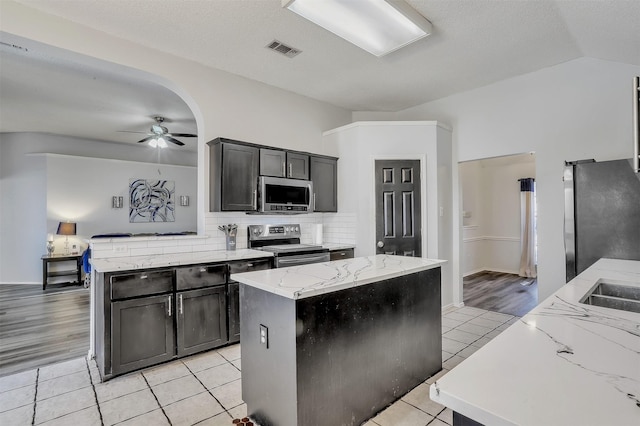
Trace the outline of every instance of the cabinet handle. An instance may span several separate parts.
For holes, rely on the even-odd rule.
[[[201,267],[200,270],[200,272],[207,272],[207,268],[205,267]]]
[[[254,190],[253,193],[253,209],[256,210],[257,210],[257,190]]]
[[[289,163],[289,176],[287,177],[292,177],[292,163]]]
[[[345,252],[341,252],[340,255],[340,256],[344,256],[347,254]]]
[[[282,164],[282,176],[286,177],[286,164],[284,161]]]
[[[169,296],[168,301],[168,316],[172,317],[172,298],[173,297]]]
[[[255,265],[252,263],[248,263],[247,266],[249,268],[253,267]]]
[[[313,209],[315,212],[316,208],[316,194],[314,191],[313,196]]]
[[[181,293],[179,296],[179,314],[182,315],[183,315],[183,296]]]
[[[146,275],[142,275],[141,274],[140,279],[145,279],[149,277],[145,274]]]

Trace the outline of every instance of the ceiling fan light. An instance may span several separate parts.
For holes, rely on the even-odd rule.
[[[154,148],[158,147],[158,140],[154,138],[154,139],[149,140],[148,144],[152,147]]]
[[[160,137],[158,138],[157,139],[157,146],[160,148],[167,148],[168,146],[168,145],[164,138]]]
[[[364,1],[342,0],[282,0],[282,5],[292,11],[378,57],[382,56],[399,49],[431,34],[432,26],[428,20],[402,0],[370,0]]]

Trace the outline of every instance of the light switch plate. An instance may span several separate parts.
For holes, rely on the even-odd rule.
[[[259,336],[260,340],[260,344],[265,346],[268,350],[269,345],[268,338],[268,327],[265,326],[261,324],[260,327],[260,331]]]

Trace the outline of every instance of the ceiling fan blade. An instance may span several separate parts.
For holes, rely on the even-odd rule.
[[[143,143],[148,141],[157,137],[156,135],[152,135],[150,136],[149,136],[143,139],[138,141],[138,143]]]
[[[131,131],[118,131],[116,132],[129,133],[144,134],[148,134],[148,132]]]
[[[186,145],[182,142],[167,135],[162,136],[169,142],[173,143],[179,146],[183,146]]]
[[[196,134],[180,133],[171,133],[167,135],[173,137],[197,137],[197,135]]]

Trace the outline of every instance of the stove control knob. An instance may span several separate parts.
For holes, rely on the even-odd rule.
[[[253,231],[254,233],[254,234],[258,235],[262,233],[262,229],[258,227],[256,227],[256,229],[255,227]]]
[[[287,226],[284,227],[285,232],[289,232],[289,227]]]
[[[295,228],[295,232],[299,232],[300,231],[299,227],[296,226]]]

